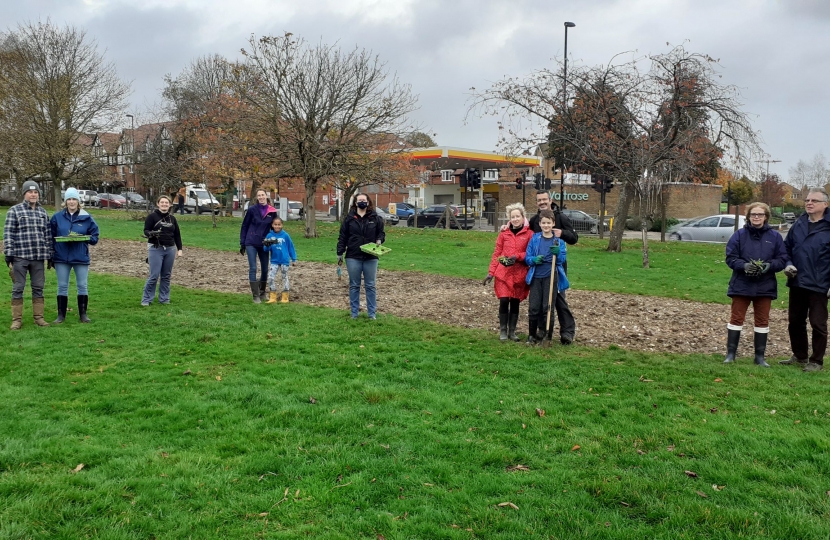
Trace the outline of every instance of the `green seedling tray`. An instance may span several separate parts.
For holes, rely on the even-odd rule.
[[[54,238],[56,242],[72,242],[85,241],[89,241],[91,237],[88,235],[74,235],[72,236],[60,236]]]
[[[359,246],[362,252],[369,254],[374,255],[379,257],[388,253],[391,252],[391,249],[385,246],[380,245],[380,246],[374,243],[370,243]]]

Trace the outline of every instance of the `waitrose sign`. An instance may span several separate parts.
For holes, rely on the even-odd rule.
[[[569,193],[568,191],[564,191],[564,200],[569,201],[585,201],[589,200],[589,194],[585,193]],[[560,193],[557,191],[551,193],[552,199],[556,201],[560,201]]]

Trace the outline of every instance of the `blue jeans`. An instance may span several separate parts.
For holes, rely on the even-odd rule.
[[[148,246],[148,257],[150,274],[146,282],[143,293],[142,304],[148,304],[152,302],[156,294],[156,285],[158,282],[158,299],[161,304],[169,303],[170,299],[170,281],[177,250],[176,246],[164,247],[160,247]]]
[[[70,273],[72,269],[75,273],[77,295],[88,295],[88,279],[89,265],[85,264],[54,263],[56,273],[58,282],[58,296],[68,296]]]
[[[269,253],[261,247],[245,246],[249,267],[249,282],[257,281],[257,277],[256,273],[257,267],[257,259],[259,259],[260,271],[260,276],[259,281],[263,282],[267,281],[268,272],[270,260],[269,259]]]
[[[367,307],[368,316],[373,319],[376,315],[376,277],[377,273],[378,259],[358,260],[360,259],[345,258],[349,279],[349,294],[351,315],[354,319],[358,316],[359,306],[361,275],[363,280]]]

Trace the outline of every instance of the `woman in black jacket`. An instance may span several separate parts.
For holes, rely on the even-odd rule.
[[[384,222],[376,213],[372,202],[368,195],[360,193],[354,197],[354,201],[347,216],[343,218],[341,225],[337,247],[338,265],[343,265],[344,254],[349,278],[349,293],[351,316],[354,320],[358,317],[361,277],[363,281],[366,299],[368,317],[374,320],[376,316],[376,280],[378,261],[376,256],[362,252],[360,246],[369,243],[380,245],[385,241]]]
[[[148,238],[148,258],[150,274],[145,284],[141,305],[149,306],[155,298],[157,282],[158,284],[158,299],[160,304],[170,304],[170,282],[173,266],[176,258],[182,256],[182,243],[178,224],[174,216],[170,213],[171,201],[169,197],[162,195],[157,199],[157,209],[150,213],[145,220],[144,229],[144,236]]]

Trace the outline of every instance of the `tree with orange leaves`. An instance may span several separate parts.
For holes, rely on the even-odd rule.
[[[716,161],[725,153],[734,161],[748,163],[760,149],[759,139],[741,105],[737,88],[720,84],[715,69],[716,61],[707,55],[688,52],[680,45],[667,53],[618,63],[616,56],[609,64],[595,67],[577,66],[569,68],[567,84],[562,70],[538,70],[525,79],[510,78],[500,81],[487,90],[476,94],[471,109],[501,117],[503,146],[530,145],[547,140],[559,166],[609,173],[622,184],[616,215],[625,217],[635,196],[639,198],[643,227],[643,266],[648,267],[647,227],[654,215],[664,182],[671,178],[712,177]],[[607,250],[620,252],[623,227],[612,230]]]

